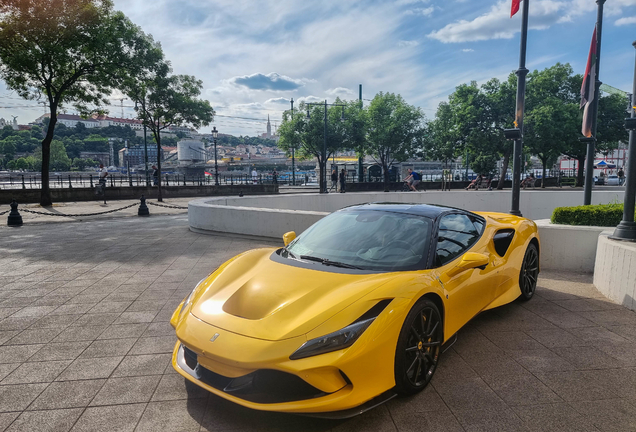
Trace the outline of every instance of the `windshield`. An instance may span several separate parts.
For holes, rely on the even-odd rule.
[[[431,230],[432,221],[425,217],[407,214],[373,210],[352,209],[336,212],[322,219],[305,231],[286,248],[296,258],[313,261],[317,264],[340,266],[349,266],[366,270],[385,271],[398,271],[422,269],[426,261]]]

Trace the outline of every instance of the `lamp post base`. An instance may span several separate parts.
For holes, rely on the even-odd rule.
[[[636,222],[621,221],[616,228],[614,232],[609,238],[615,240],[628,241],[632,242],[636,242]]]

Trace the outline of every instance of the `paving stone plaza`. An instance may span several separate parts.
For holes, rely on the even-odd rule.
[[[186,382],[169,364],[176,337],[168,321],[174,309],[198,281],[234,254],[257,247],[283,243],[235,237],[191,233],[185,212],[169,215],[153,215],[149,218],[120,215],[81,221],[27,223],[21,228],[0,227],[0,431],[281,431],[636,431],[636,314],[605,299],[591,284],[591,275],[542,273],[535,298],[527,303],[516,302],[481,314],[459,332],[458,341],[444,355],[430,386],[417,396],[397,399],[352,419],[336,421],[254,411],[237,406]]]

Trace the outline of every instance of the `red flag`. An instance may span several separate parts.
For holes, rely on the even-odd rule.
[[[521,0],[512,0],[511,9],[511,18],[519,11],[520,5]]]
[[[595,97],[595,91],[596,73],[597,37],[596,28],[595,26],[592,39],[585,73],[581,89],[581,99],[580,108],[584,109],[582,125],[582,134],[586,137],[592,137],[592,111],[591,106]]]

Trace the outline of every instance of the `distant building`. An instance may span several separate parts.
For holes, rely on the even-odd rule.
[[[141,120],[135,119],[130,119],[111,117],[103,115],[93,117],[99,122],[99,127],[119,126],[123,127],[126,126],[130,126],[134,130],[143,130],[143,125]]]
[[[83,118],[77,115],[61,114],[57,114],[57,124],[63,124],[67,127],[75,127],[78,123],[82,123],[87,128],[96,128],[100,127],[100,122],[92,118]],[[48,113],[41,116],[37,118],[35,122],[42,123],[44,118],[50,118],[50,114]]]
[[[145,165],[145,154],[144,145],[134,146],[128,148],[128,154],[126,154],[126,148],[119,150],[119,162],[120,166],[126,166],[127,162],[132,166]],[[148,157],[148,163],[153,164],[157,163],[157,145],[147,145]],[[164,161],[164,150],[162,147],[161,156],[161,160]]]
[[[80,159],[91,159],[100,162],[106,166],[110,166],[111,164],[111,160],[109,152],[80,152]]]

